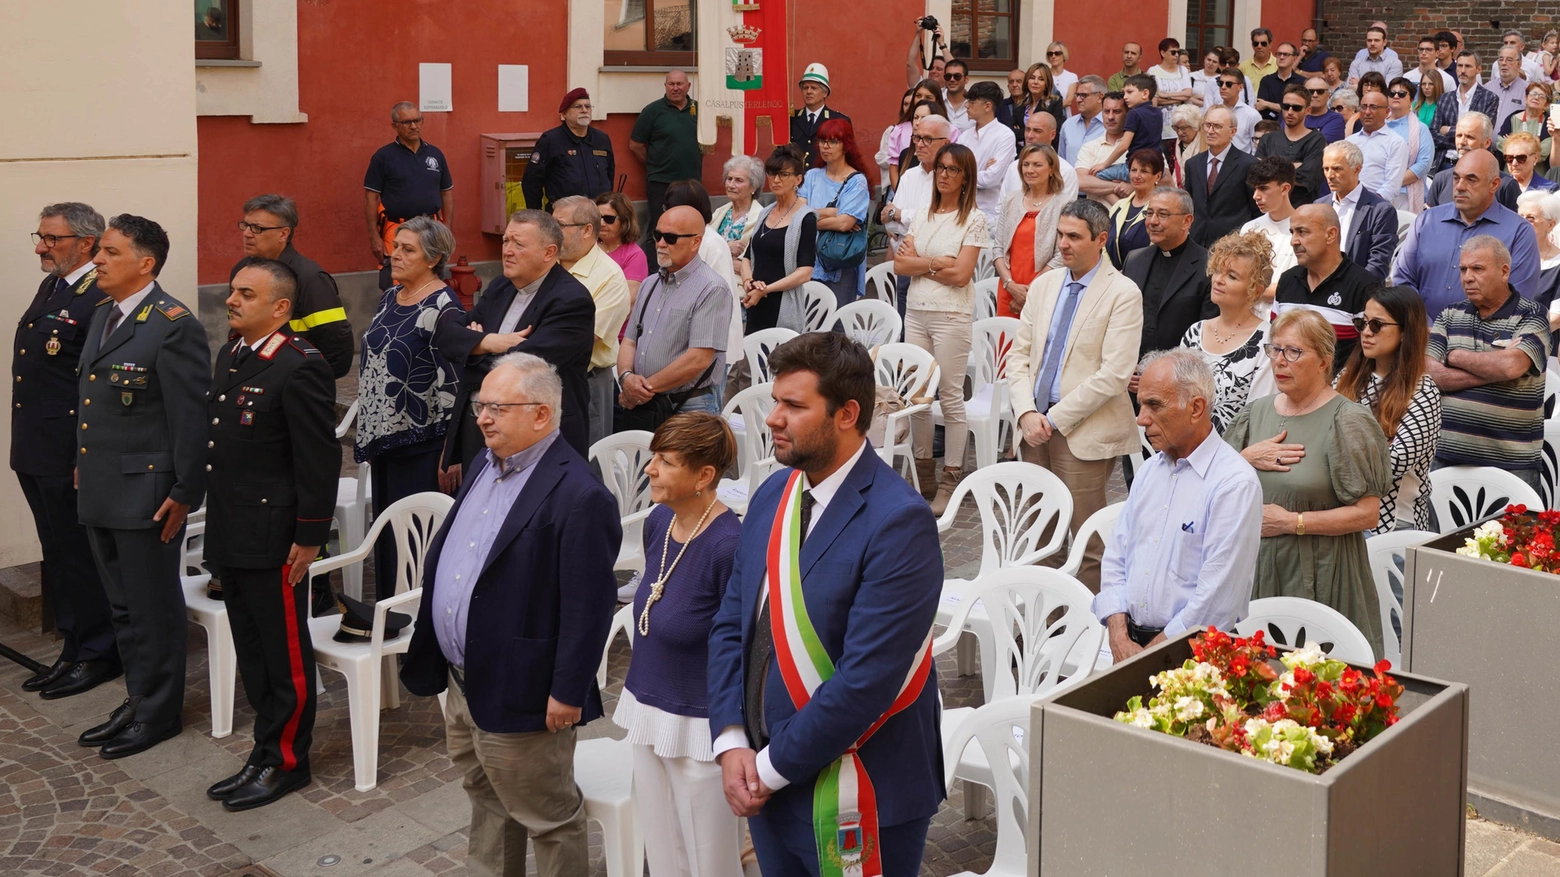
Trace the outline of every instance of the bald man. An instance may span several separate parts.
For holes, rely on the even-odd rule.
[[[1315,310],[1332,325],[1336,338],[1334,368],[1340,368],[1358,343],[1358,333],[1352,322],[1353,315],[1362,312],[1370,292],[1382,284],[1377,277],[1345,256],[1341,248],[1340,220],[1335,210],[1326,204],[1308,204],[1295,209],[1290,218],[1290,242],[1297,264],[1279,275],[1276,285],[1274,308],[1277,313],[1296,308]]]
[[[1024,145],[1045,145],[1054,148],[1057,131],[1055,119],[1048,112],[1034,112],[1024,124]],[[1078,178],[1074,166],[1058,155],[1063,185],[1062,196],[1064,201],[1076,200],[1078,193]],[[1009,166],[1004,178],[1001,190],[1001,198],[1004,202],[1009,194],[1023,190],[1018,161]]]
[[[1510,252],[1510,285],[1521,295],[1530,299],[1536,295],[1540,261],[1536,237],[1531,225],[1495,199],[1502,181],[1494,154],[1484,149],[1474,149],[1459,159],[1454,168],[1452,202],[1427,209],[1417,217],[1401,249],[1391,275],[1393,284],[1413,286],[1425,301],[1428,318],[1432,323],[1445,307],[1466,300],[1457,262],[1465,242],[1478,235],[1488,235],[1500,241]]]
[[[665,210],[652,232],[659,272],[645,280],[631,310],[617,360],[621,392],[614,431],[629,429],[655,430],[672,413],[698,411],[718,414],[720,398],[714,391],[725,368],[725,353],[733,303],[729,283],[697,257],[706,225],[698,210],[684,204]]]

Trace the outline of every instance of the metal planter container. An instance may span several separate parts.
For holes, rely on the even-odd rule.
[[[1151,694],[1150,675],[1181,665],[1191,654],[1189,632],[1098,675],[1034,708],[1030,738],[1029,874],[1033,877],[1087,877],[1091,875],[1274,875],[1413,874],[1419,877],[1463,874],[1468,694],[1466,686],[1395,672],[1404,689],[1401,721],[1320,776],[1112,721],[1131,696]]]
[[[1560,720],[1560,709],[1550,674],[1560,663],[1560,577],[1455,554],[1471,533],[1472,527],[1408,550],[1405,574],[1403,660],[1409,671],[1464,682],[1473,692],[1470,709],[1468,773],[1469,801],[1482,816],[1560,840],[1560,761],[1553,752],[1555,729]]]

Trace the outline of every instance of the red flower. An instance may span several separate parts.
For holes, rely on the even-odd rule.
[[[1512,554],[1510,560],[1510,565],[1520,566],[1524,567],[1528,566],[1527,560],[1523,554],[1519,551]]]
[[[1302,666],[1294,669],[1293,674],[1295,681],[1302,685],[1310,684],[1315,678],[1315,674],[1308,669]]]
[[[1391,668],[1391,663],[1388,659],[1383,659],[1375,664],[1374,669],[1377,674],[1386,674]]]
[[[1528,511],[1525,504],[1513,504],[1506,507],[1506,514],[1523,515]]]

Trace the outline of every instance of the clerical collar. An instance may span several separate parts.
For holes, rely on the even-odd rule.
[[[1170,250],[1165,250],[1161,248],[1159,251],[1161,256],[1165,258],[1173,258],[1183,252],[1190,237],[1182,240],[1180,245]]]

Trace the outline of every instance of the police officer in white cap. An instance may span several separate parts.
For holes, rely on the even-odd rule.
[[[849,122],[849,117],[824,105],[831,93],[828,70],[822,63],[813,63],[808,65],[799,81],[799,87],[802,93],[804,106],[793,111],[790,118],[790,142],[806,154],[809,167],[817,154],[816,131],[823,121],[838,118]]]

